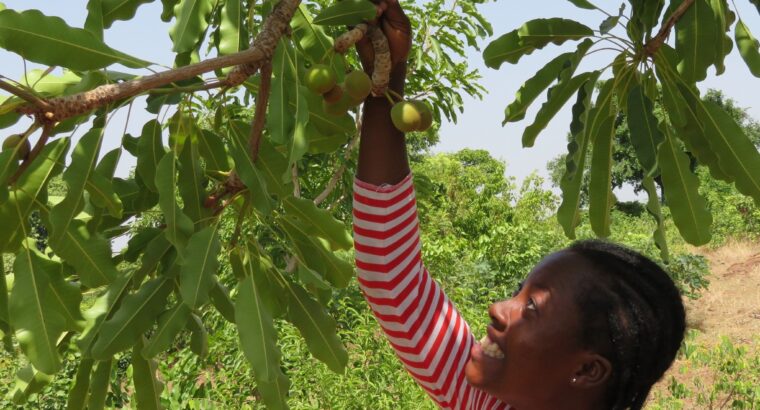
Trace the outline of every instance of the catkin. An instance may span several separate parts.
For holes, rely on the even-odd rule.
[[[360,23],[352,29],[345,33],[341,35],[335,40],[334,45],[334,49],[336,53],[343,54],[347,52],[349,48],[355,45],[358,41],[362,39],[367,32],[368,28],[368,25],[364,23]]]
[[[372,94],[375,96],[382,96],[386,93],[389,83],[391,68],[392,67],[390,51],[388,41],[381,29],[374,27],[367,32],[374,49],[374,69],[372,75]]]

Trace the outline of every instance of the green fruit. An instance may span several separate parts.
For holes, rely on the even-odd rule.
[[[433,119],[432,112],[428,104],[422,101],[414,100],[416,101],[411,101],[417,108],[420,113],[421,120],[419,125],[416,131],[425,131],[429,129],[433,123]]]
[[[401,101],[393,106],[391,113],[391,118],[394,125],[397,129],[403,132],[409,132],[417,130],[421,122],[421,114],[417,107],[413,102],[405,101]]]
[[[4,140],[2,146],[2,151],[17,149],[16,155],[20,159],[26,159],[29,154],[31,150],[31,146],[28,140],[24,140],[22,143],[23,135],[11,135]],[[22,144],[20,147],[19,144]]]
[[[324,65],[318,64],[311,67],[307,72],[305,78],[305,83],[308,88],[315,93],[319,94],[323,94],[331,90],[336,84],[337,80],[335,74],[331,68]]]
[[[353,101],[362,101],[366,99],[371,92],[372,84],[370,77],[364,71],[353,71],[345,76],[345,84],[346,92],[352,97]]]

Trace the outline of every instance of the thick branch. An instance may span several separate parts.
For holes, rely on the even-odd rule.
[[[218,85],[227,87],[241,84],[263,64],[271,59],[279,39],[288,31],[290,22],[295,11],[300,4],[300,0],[280,0],[271,14],[263,24],[262,28],[249,49],[235,54],[213,58],[199,63],[116,84],[107,84],[88,91],[70,96],[53,98],[46,101],[50,109],[27,105],[20,107],[17,111],[24,114],[33,115],[53,121],[61,121],[68,118],[86,113],[115,101],[132,97],[152,89],[176,82],[189,79],[202,74],[230,66],[238,66]]]
[[[666,41],[673,27],[688,10],[695,0],[684,0],[668,19],[662,26],[656,36],[651,39],[644,47],[649,56],[653,56]]]
[[[249,146],[251,161],[255,162],[258,157],[260,143],[266,121],[266,113],[271,87],[272,65],[267,62],[261,69],[261,81],[257,98],[256,103],[255,111],[252,123],[251,132],[249,139]]]

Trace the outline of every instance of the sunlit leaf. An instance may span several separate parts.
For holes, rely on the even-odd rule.
[[[596,127],[591,129],[593,145],[589,189],[589,217],[593,231],[598,236],[607,238],[610,234],[610,212],[615,199],[611,187],[612,142],[615,129],[614,124],[615,117],[611,114],[607,114]],[[590,117],[594,117],[593,112]]]
[[[180,168],[178,178],[178,184],[179,192],[183,202],[183,212],[190,217],[196,225],[196,230],[206,225],[203,221],[206,221],[212,214],[211,210],[203,206],[204,202],[207,197],[204,187],[206,184],[206,178],[200,163],[200,159],[198,150],[199,144],[196,138],[185,143],[180,154],[179,159]]]
[[[715,20],[714,23],[718,29],[720,40],[715,43],[716,49],[716,59],[714,63],[716,70],[716,75],[722,75],[725,71],[725,66],[724,62],[725,58],[732,50],[733,46],[733,42],[728,34],[735,19],[735,15],[730,9],[726,0],[709,0],[709,3],[712,8]]]
[[[158,410],[166,408],[161,403],[161,394],[164,384],[157,379],[157,362],[152,359],[146,359],[140,355],[140,351],[143,346],[142,341],[135,345],[132,354],[133,381],[134,383],[137,409]]]
[[[653,239],[657,247],[660,251],[660,256],[663,261],[667,263],[670,258],[665,232],[665,222],[661,210],[660,199],[657,193],[657,190],[652,177],[643,177],[642,185],[647,193],[648,197],[646,208],[648,213],[652,216],[656,224],[656,228],[653,233]]]
[[[65,282],[60,272],[62,265],[46,257],[38,251],[33,242],[25,244],[16,257],[14,265],[15,281],[9,300],[9,311],[11,324],[16,332],[16,338],[25,355],[36,368],[48,374],[54,374],[60,369],[61,361],[56,348],[56,343],[63,332],[77,329],[77,323],[81,317],[79,310],[81,295],[76,287]]]
[[[332,37],[328,36],[323,28],[313,23],[313,18],[306,5],[300,4],[291,21],[291,26],[294,38],[305,55],[313,64],[321,63],[326,64],[332,68],[340,81],[346,69],[344,59],[337,55],[330,55],[327,53],[333,49],[333,41]]]
[[[176,18],[175,24],[170,28],[169,33],[173,42],[173,46],[172,50],[177,53],[184,53],[193,50],[196,44],[207,28],[209,16],[214,6],[214,2],[209,0],[182,0],[174,7],[174,14]]]
[[[742,57],[753,75],[760,78],[760,43],[753,35],[743,21],[739,20],[735,29],[735,35],[736,43]]]
[[[567,0],[569,1],[576,6],[583,9],[587,9],[592,10],[597,8],[593,5],[593,4],[586,0]]]
[[[77,371],[74,377],[73,383],[68,395],[66,410],[77,410],[85,408],[85,404],[87,399],[90,386],[90,381],[91,373],[94,363],[95,362],[91,359],[82,358],[77,367]]]
[[[185,304],[192,309],[198,308],[208,300],[208,293],[213,284],[213,279],[219,267],[217,256],[221,249],[217,231],[217,224],[203,229],[192,236],[185,249],[185,256],[180,271],[180,293]]]
[[[715,15],[707,0],[695,0],[679,20],[676,26],[676,50],[680,58],[678,65],[678,71],[687,82],[691,84],[704,80],[707,75],[707,68],[712,65],[717,57],[717,50],[715,44],[723,41],[721,30],[715,24]],[[674,0],[672,7],[681,3],[685,0]],[[714,46],[706,47],[705,44],[710,44]]]
[[[107,395],[109,389],[113,359],[109,358],[108,360],[96,362],[94,370],[91,377],[90,386],[90,394],[88,399],[87,410],[100,410],[104,409]]]
[[[23,405],[31,395],[39,392],[53,380],[53,377],[36,369],[32,365],[28,364],[18,370],[16,374],[15,385],[8,395],[16,405]]]
[[[126,296],[112,317],[104,322],[100,330],[99,336],[92,348],[92,356],[97,360],[105,360],[117,353],[135,344],[139,336],[149,328],[157,316],[161,313],[173,286],[173,281],[167,277],[159,277],[144,284],[136,293]]]
[[[592,40],[586,40],[580,43],[576,52],[570,52],[562,54],[549,62],[521,86],[516,95],[515,101],[510,104],[505,111],[505,118],[503,123],[519,121],[523,119],[527,110],[533,101],[561,75],[562,71],[570,68],[572,74],[580,61],[592,44]]]
[[[314,20],[314,24],[325,25],[336,25],[340,26],[347,25],[355,25],[364,21],[375,19],[377,12],[376,6],[371,2],[367,0],[345,0],[337,2],[321,11]]]
[[[637,157],[646,175],[653,176],[657,169],[657,148],[664,138],[658,127],[657,120],[653,112],[654,106],[653,102],[646,96],[642,86],[636,85],[631,90],[628,96],[627,113],[628,123],[630,131],[631,141],[637,155]]]
[[[665,193],[665,200],[670,209],[674,223],[685,240],[694,245],[702,245],[710,242],[711,234],[712,216],[707,207],[707,203],[698,191],[699,185],[698,177],[690,170],[688,157],[676,144],[675,140],[667,131],[667,125],[661,125],[666,132],[666,137],[659,147],[658,156]]]
[[[176,195],[177,190],[176,183],[177,168],[176,159],[174,153],[170,151],[166,153],[159,163],[156,172],[155,184],[159,192],[159,206],[164,215],[166,226],[165,234],[167,239],[180,251],[184,249],[190,237],[194,231],[194,225],[192,220],[180,209]]]
[[[120,63],[133,68],[138,68],[150,65],[150,63],[133,57],[109,47],[89,31],[68,26],[62,18],[43,15],[40,11],[32,9],[19,13],[10,9],[0,11],[0,47],[17,54],[30,61],[45,65],[66,67],[73,70],[82,71],[98,69],[116,63]]]
[[[221,11],[221,19],[219,31],[219,49],[220,55],[225,55],[234,53],[248,48],[248,36],[246,24],[246,17],[245,10],[241,1],[237,0],[226,0]]]
[[[284,209],[291,215],[296,217],[302,221],[307,232],[312,235],[316,235],[328,240],[337,249],[351,249],[353,245],[353,241],[344,224],[333,217],[328,211],[318,208],[311,200],[300,198],[296,198],[291,196],[283,200]]]
[[[571,139],[568,145],[568,152],[566,156],[566,170],[560,183],[560,187],[562,191],[562,202],[557,211],[557,218],[567,237],[571,239],[575,239],[575,229],[580,222],[579,208],[581,197],[580,193],[590,144],[590,137],[586,127],[591,106],[591,97],[594,89],[595,81],[589,80],[581,86],[578,92],[577,100],[572,109],[573,119],[570,126],[571,133]]]
[[[593,30],[582,24],[575,21],[559,18],[537,19],[526,22],[520,28],[502,36],[489,44],[483,52],[485,63],[488,67],[498,69],[504,61],[515,65],[523,56],[528,55],[537,49],[541,49],[550,43],[559,45],[569,40],[578,40],[593,35]]]
[[[155,120],[150,120],[143,126],[142,133],[138,141],[138,154],[137,158],[136,171],[142,178],[148,188],[154,192],[158,192],[155,182],[156,171],[160,160],[166,155],[166,150],[162,142],[162,135],[161,126],[159,122]]]

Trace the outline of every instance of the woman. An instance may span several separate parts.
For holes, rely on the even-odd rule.
[[[358,170],[354,186],[354,228],[357,265],[361,289],[390,342],[409,372],[440,407],[462,409],[641,409],[652,385],[659,379],[673,361],[684,335],[684,308],[674,283],[657,264],[634,252],[612,244],[596,241],[581,242],[545,258],[535,267],[511,299],[494,303],[488,310],[492,321],[484,338],[478,343],[461,316],[422,265],[414,192],[403,134],[395,129],[390,120],[390,103],[384,98],[370,98],[365,102]],[[396,0],[380,0],[378,23],[389,39],[393,64],[391,88],[399,94],[403,93],[408,52],[410,48],[410,24]],[[357,45],[364,68],[372,67],[373,49],[366,41]]]

